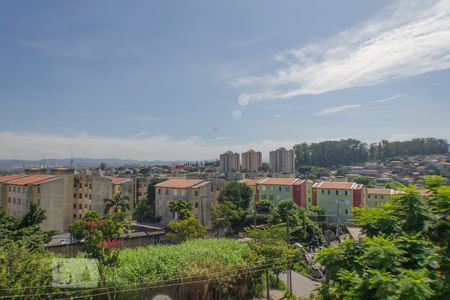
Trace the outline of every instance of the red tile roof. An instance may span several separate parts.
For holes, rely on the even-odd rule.
[[[257,182],[258,185],[291,185],[299,183],[299,181],[302,182],[304,181],[297,178],[264,178],[266,179],[262,179]]]
[[[257,180],[253,179],[247,179],[249,178],[240,180],[241,183],[244,183],[248,185],[249,186],[256,186]]]
[[[363,186],[362,184],[358,184],[351,182],[318,182],[314,184],[313,183],[313,188],[330,189],[354,189],[354,190],[363,188]]]
[[[204,182],[204,180],[194,179],[174,178],[175,179],[170,179],[166,181],[160,183],[156,185],[156,187],[163,188],[187,188],[195,186]]]
[[[5,182],[16,179],[21,178],[26,176],[28,175],[20,174],[12,174],[10,175],[0,176],[0,183]]]
[[[396,193],[396,191],[392,189],[378,188],[367,188],[367,192],[368,194],[385,195],[391,195]]]
[[[34,184],[34,185],[38,184],[51,180],[58,178],[58,176],[48,175],[33,175],[29,176],[13,180],[7,182],[7,184],[16,185],[22,185],[22,186],[30,184]]]

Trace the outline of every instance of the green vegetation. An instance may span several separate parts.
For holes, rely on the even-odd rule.
[[[121,192],[119,192],[112,198],[114,199],[104,199],[105,205],[105,214],[111,213],[111,212],[115,213],[127,211],[130,209],[129,202],[130,204],[130,200],[128,196],[124,195],[123,196]]]
[[[169,204],[169,208],[172,213],[177,220],[183,220],[187,219],[192,216],[192,206],[190,202],[186,200],[177,200],[179,201],[174,201]]]
[[[19,219],[0,212],[0,297],[13,297],[18,295],[31,294],[37,294],[50,291],[57,291],[53,288],[47,288],[51,283],[51,258],[54,256],[44,251],[45,246],[50,240],[54,232],[47,232],[43,230],[40,225],[45,219],[45,211],[34,203],[31,203],[30,210],[23,218]],[[27,299],[38,299],[42,297],[27,297]]]
[[[168,226],[168,232],[166,236],[169,241],[174,243],[178,243],[194,239],[204,238],[206,234],[206,229],[199,221],[196,217],[192,216],[187,217],[179,220],[174,220],[168,223],[167,228]]]
[[[423,182],[426,188],[431,191],[431,195],[426,198],[421,197],[412,185],[405,189],[405,194],[393,196],[391,200],[380,208],[359,209],[355,211],[355,220],[366,236],[362,241],[347,240],[335,247],[324,248],[319,253],[318,262],[324,266],[326,270],[325,282],[318,291],[318,299],[447,299],[450,294],[450,221],[449,217],[450,209],[450,186],[444,184],[443,178],[435,177],[426,177]]]
[[[253,191],[247,184],[235,181],[232,181],[225,185],[225,187],[221,190],[219,194],[218,201],[222,203],[228,201],[232,202],[232,203],[241,208],[245,211],[248,209],[251,199],[253,195]]]
[[[448,153],[448,145],[447,140],[431,138],[418,138],[408,141],[401,142],[397,141],[391,142],[383,140],[378,143],[374,143],[369,145],[360,141],[354,139],[350,139],[337,141],[327,141],[316,143],[303,143],[293,146],[296,153],[296,166],[310,165],[326,167],[341,166],[365,162],[369,160],[380,160],[400,156]]]
[[[374,188],[376,186],[376,182],[375,182],[374,178],[366,176],[357,176],[353,181],[359,184],[363,184],[364,185],[368,188]]]
[[[155,186],[157,184],[167,180],[167,178],[163,177],[152,177],[147,187],[147,197],[140,200],[136,208],[133,213],[133,219],[134,219],[140,222],[144,222],[155,223],[161,220],[155,214],[155,201],[156,197]]]
[[[309,165],[299,166],[298,170],[300,173],[307,176],[307,178],[312,179],[318,179],[318,178],[330,176],[331,172],[328,168],[322,167],[318,167]]]

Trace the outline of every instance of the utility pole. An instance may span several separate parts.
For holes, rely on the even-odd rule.
[[[267,269],[265,273],[266,277],[266,299],[269,300],[270,300],[270,288],[269,277],[269,273]]]
[[[254,206],[253,204],[254,208],[253,206],[254,210],[254,226],[256,229],[256,196],[254,200]]]
[[[288,290],[291,295],[292,293],[292,274],[289,257],[288,255],[287,260],[287,280]],[[286,212],[286,240],[287,244],[290,244],[290,237],[289,218],[289,213],[290,207],[287,207]]]

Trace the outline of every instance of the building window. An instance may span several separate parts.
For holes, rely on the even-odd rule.
[[[11,197],[8,197],[8,202],[11,203]]]
[[[278,187],[278,191],[281,192],[282,191],[282,187],[280,187],[282,186]]]
[[[331,193],[330,189],[329,191],[328,189],[328,195],[332,194]]]
[[[384,199],[384,196],[380,196],[381,199]]]
[[[273,201],[274,200],[274,196],[273,195],[269,195],[269,200]]]
[[[337,190],[335,191],[336,195],[339,195],[339,190]]]
[[[169,190],[167,188],[165,191],[165,195],[169,195]]]
[[[77,194],[75,192],[74,194],[74,198],[76,198]]]
[[[198,191],[195,191],[194,195],[195,193],[195,196],[198,196]]]
[[[79,204],[79,209],[82,209],[82,204]]]
[[[9,192],[12,192],[12,187],[10,185],[8,188]]]
[[[73,218],[76,219],[76,214],[75,215],[74,213]]]
[[[86,210],[88,206],[86,205],[88,204],[85,204],[85,208]]]
[[[88,198],[88,194],[85,194],[85,198]]]
[[[345,214],[348,215],[349,213],[349,209],[345,209]]]
[[[345,196],[348,196],[348,191],[343,192],[345,193]]]
[[[324,190],[321,190],[322,196],[324,194]]]
[[[16,204],[16,198],[13,198],[13,204]]]
[[[19,197],[18,199],[18,203],[20,206],[21,202],[21,199]]]
[[[77,205],[75,204],[73,204],[73,208],[76,209]]]
[[[82,193],[79,193],[79,197],[81,200],[82,197]]]
[[[176,189],[173,190],[173,195],[176,196],[178,195],[178,190]]]
[[[88,187],[88,183],[85,183],[85,187]]]
[[[16,186],[13,186],[13,192],[16,192]]]
[[[89,199],[92,199],[92,196],[93,195],[89,194]]]
[[[265,200],[266,199],[266,195],[264,194],[265,195],[261,195],[261,199]]]
[[[198,208],[198,202],[195,202],[195,208]]]
[[[161,194],[161,189],[158,189],[158,194]]]
[[[92,208],[91,204],[90,206],[89,204],[89,210],[93,209]]]
[[[40,193],[40,186],[38,186],[37,191],[37,193]]]
[[[79,216],[80,220],[82,217],[82,215],[80,213]]]

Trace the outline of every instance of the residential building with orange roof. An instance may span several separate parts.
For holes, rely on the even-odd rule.
[[[269,200],[275,205],[284,200],[292,200],[299,206],[304,207],[308,207],[312,205],[311,187],[312,181],[295,178],[264,178],[256,182],[256,201],[265,200]]]
[[[377,207],[387,202],[391,196],[397,194],[397,191],[396,191],[392,189],[380,188],[367,188],[367,199],[366,206],[369,207]]]
[[[161,224],[166,225],[171,221],[177,218],[178,216],[170,211],[170,203],[181,200],[185,200],[191,203],[193,213],[207,229],[211,229],[211,217],[212,201],[211,197],[212,193],[211,188],[211,184],[209,181],[198,179],[173,178],[155,185],[156,191],[155,211],[157,216],[161,217]]]
[[[353,215],[353,207],[361,207],[365,206],[366,192],[366,188],[361,184],[350,182],[323,182],[317,182],[312,185],[312,205],[315,206],[324,208],[327,214],[331,219],[339,217],[341,221],[349,221]]]
[[[3,196],[6,203],[5,211],[9,214],[17,217],[21,217],[26,214],[29,210],[31,203],[36,203],[46,211],[46,219],[41,226],[46,230],[55,230],[63,232],[65,228],[64,209],[64,181],[61,176],[51,175],[45,175],[39,174],[37,175],[20,175],[13,179],[3,182],[2,187]]]

